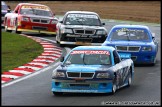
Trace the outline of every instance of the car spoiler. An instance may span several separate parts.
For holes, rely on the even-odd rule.
[[[130,59],[131,58],[131,54],[129,53],[119,53],[120,58],[123,59]]]

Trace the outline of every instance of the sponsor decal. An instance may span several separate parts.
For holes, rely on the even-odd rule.
[[[82,50],[77,51],[79,50],[71,52],[71,54],[105,54],[110,55],[109,51],[97,50],[98,51],[94,50],[86,50],[82,51]]]
[[[99,18],[95,15],[82,14],[70,14],[66,17],[72,17],[77,18],[75,17],[80,18],[92,18],[97,19]]]
[[[23,8],[21,9],[28,9],[26,8],[30,9],[32,8],[35,9],[40,9],[45,10],[49,10],[49,8],[44,6],[35,6],[29,5],[25,5],[21,7]]]
[[[142,30],[137,29],[133,29],[121,28],[122,29],[117,29],[116,32],[144,32],[144,30],[140,29]]]

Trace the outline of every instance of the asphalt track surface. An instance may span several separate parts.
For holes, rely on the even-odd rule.
[[[90,106],[95,105],[93,106],[99,105],[97,106],[104,105],[109,105],[107,104],[114,105],[120,104],[125,105],[130,104],[130,105],[134,104],[135,105],[146,105],[150,104],[161,105],[161,42],[160,25],[148,25],[151,30],[156,34],[156,37],[159,43],[159,50],[157,56],[157,62],[155,66],[139,65],[135,65],[135,73],[133,82],[131,86],[132,87],[119,89],[114,95],[99,94],[95,94],[79,93],[81,94],[75,93],[65,94],[61,96],[54,96],[52,92],[51,91],[51,78],[53,69],[54,69],[58,66],[59,62],[56,62],[51,64],[47,67],[46,68],[39,71],[37,72],[41,72],[36,75],[32,75],[29,77],[23,80],[7,86],[0,88],[2,89],[1,94],[1,101],[2,105],[18,106],[22,105],[26,106],[27,105],[34,105],[43,106],[54,105],[52,106],[59,105],[63,106],[78,105],[88,105]],[[107,25],[105,26],[109,31],[111,27],[115,25],[116,24],[120,24],[122,23],[110,22],[105,24]],[[55,37],[43,35],[38,35],[37,36],[48,39],[55,41]],[[74,47],[72,46],[68,46],[68,47],[63,49],[63,54],[66,55],[66,52],[72,48]],[[36,35],[32,35],[32,36],[36,36]]]

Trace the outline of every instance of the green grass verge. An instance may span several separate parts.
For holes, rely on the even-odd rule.
[[[1,56],[2,58],[1,63],[1,73],[3,73],[5,71],[11,70],[16,67],[20,66],[29,62],[30,62],[38,56],[43,52],[43,47],[38,43],[31,39],[17,34],[5,32],[1,32],[2,39],[1,40],[2,49]]]

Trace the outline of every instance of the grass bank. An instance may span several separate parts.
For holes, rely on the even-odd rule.
[[[22,36],[21,36],[17,34],[5,32],[1,32],[1,37],[2,35],[1,40],[2,38],[1,42],[2,46],[1,45],[2,49],[1,55],[2,59],[1,61],[2,65],[1,63],[2,70],[1,68],[1,74],[4,71],[12,70],[14,68],[22,65],[32,61],[32,60],[38,56],[43,52],[43,48],[40,44],[29,38]]]

